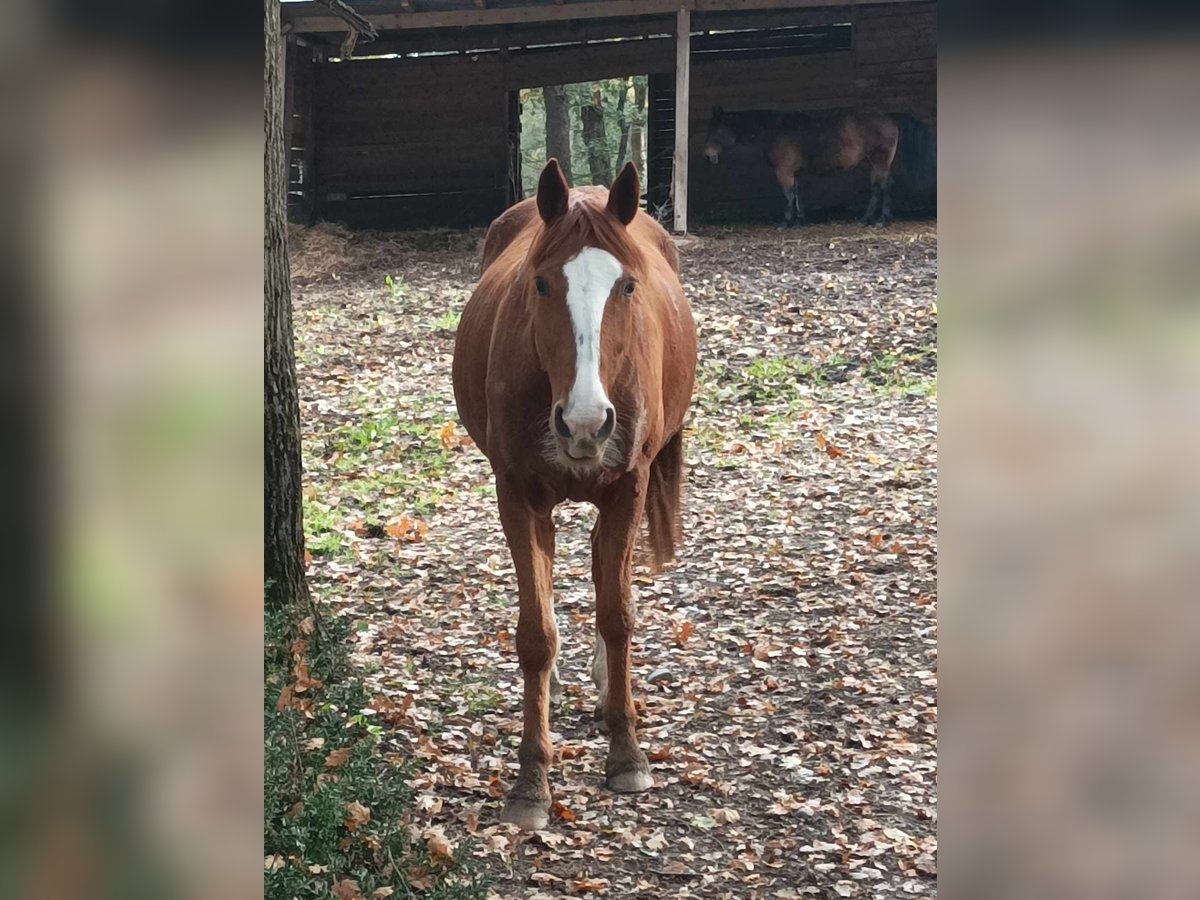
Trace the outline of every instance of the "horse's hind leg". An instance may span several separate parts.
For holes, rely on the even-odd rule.
[[[610,744],[605,770],[607,787],[620,792],[634,792],[648,789],[653,784],[647,758],[638,745],[635,729],[636,719],[630,685],[630,647],[635,615],[633,602],[631,569],[633,549],[644,510],[648,479],[648,471],[639,469],[627,474],[613,486],[609,495],[599,508],[599,514],[592,538],[593,561],[592,566],[597,598],[597,629],[605,645],[604,660],[607,670],[607,689],[604,693],[604,718],[609,730]]]
[[[860,220],[860,224],[865,226],[873,224],[881,203],[881,189],[879,184],[873,183],[872,188],[870,201],[864,214]]]
[[[606,646],[605,640],[597,627],[595,636],[596,640],[592,666],[592,677],[597,693],[597,701],[594,718],[598,721],[603,723],[607,704],[608,688],[608,668]]]
[[[520,604],[516,643],[524,683],[523,734],[518,753],[520,765],[519,774],[507,797],[503,819],[528,830],[543,829],[548,821],[550,802],[548,772],[551,756],[549,729],[549,703],[550,677],[557,650],[557,633],[552,610],[552,566],[554,547],[554,528],[550,509],[534,509],[504,485],[498,483],[498,502],[502,523],[517,575]]]
[[[549,689],[551,702],[556,704],[561,702],[564,693],[558,670],[556,654],[551,666]],[[555,639],[554,643],[557,648],[559,646],[557,620],[557,616],[553,600],[553,595],[551,595],[550,604],[550,614],[554,629]]]
[[[879,222],[882,226],[889,223],[893,220],[891,188],[893,183],[893,178],[889,175],[883,183],[881,188],[882,200]]]
[[[788,227],[804,223],[805,216],[802,202],[799,193],[794,172],[787,168],[776,168],[775,174],[785,198],[784,226]]]
[[[876,224],[884,225],[892,220],[891,188],[893,179],[891,173],[891,167],[895,157],[896,147],[894,143],[889,146],[882,146],[869,155],[872,192],[870,203],[861,221],[863,225]]]

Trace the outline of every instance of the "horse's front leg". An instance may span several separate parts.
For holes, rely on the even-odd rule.
[[[653,785],[647,757],[639,747],[635,731],[636,721],[630,682],[630,648],[635,616],[631,571],[633,549],[644,509],[649,471],[641,468],[627,474],[614,484],[599,509],[598,519],[592,535],[593,569],[597,602],[597,630],[604,643],[603,661],[607,669],[607,677],[602,696],[604,720],[609,730],[610,746],[605,768],[607,786],[616,792],[644,791]]]
[[[551,798],[548,779],[551,750],[549,731],[550,678],[557,650],[557,634],[552,605],[552,568],[554,549],[554,529],[551,508],[535,509],[505,486],[498,484],[498,497],[501,520],[516,570],[519,592],[519,610],[516,645],[524,683],[523,734],[519,750],[520,774],[507,796],[503,819],[528,830],[542,829],[547,825]]]

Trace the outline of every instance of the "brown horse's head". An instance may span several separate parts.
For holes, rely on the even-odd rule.
[[[714,107],[706,136],[704,155],[708,163],[716,165],[719,161],[720,154],[723,149],[736,143],[736,137],[733,131],[724,121],[724,115],[722,107]]]
[[[551,159],[540,176],[536,202],[544,227],[532,245],[523,273],[525,296],[539,364],[549,378],[552,399],[547,413],[548,443],[552,457],[569,468],[587,468],[602,464],[610,450],[615,459],[624,417],[637,414],[633,410],[617,411],[612,400],[613,385],[631,353],[644,260],[625,228],[638,212],[639,186],[636,169],[628,163],[613,183],[605,204],[603,191],[579,190],[572,197],[557,160]]]

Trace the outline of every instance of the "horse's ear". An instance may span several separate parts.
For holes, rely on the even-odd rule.
[[[556,158],[551,158],[543,169],[539,179],[537,194],[537,207],[542,219],[548,223],[567,212],[569,188],[559,164]]]
[[[636,168],[632,162],[627,162],[623,169],[618,175],[610,188],[607,209],[625,225],[629,224],[637,214],[639,208],[640,194],[639,180]]]

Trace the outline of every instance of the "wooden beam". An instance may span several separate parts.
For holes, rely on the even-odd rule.
[[[375,25],[356,11],[343,0],[315,0],[336,15],[338,19],[349,25],[354,33],[365,35],[370,41],[379,36]]]
[[[672,12],[679,7],[679,0],[603,0],[603,2],[526,6],[486,9],[467,9],[441,12],[383,13],[369,16],[370,20],[378,30],[396,30],[416,28],[461,27],[628,16]],[[326,16],[294,13],[287,20],[294,22],[298,31],[308,33],[340,30],[345,27],[338,19]]]
[[[690,5],[686,2],[677,12],[676,45],[674,148],[672,202],[674,230],[678,233],[687,233],[688,146],[689,140],[688,128],[690,100],[691,12]]]
[[[665,14],[673,14],[680,8],[681,0],[602,0],[598,2],[558,3],[479,9],[466,9],[436,12],[403,11],[411,8],[410,0],[397,0],[396,12],[372,14],[366,17],[379,31],[446,27],[450,28]],[[692,7],[697,12],[736,12],[840,6],[847,7],[862,5],[918,5],[912,0],[694,0]],[[286,3],[283,8],[284,17],[302,33],[318,33],[344,30],[344,22],[340,18],[319,14],[308,4]]]

